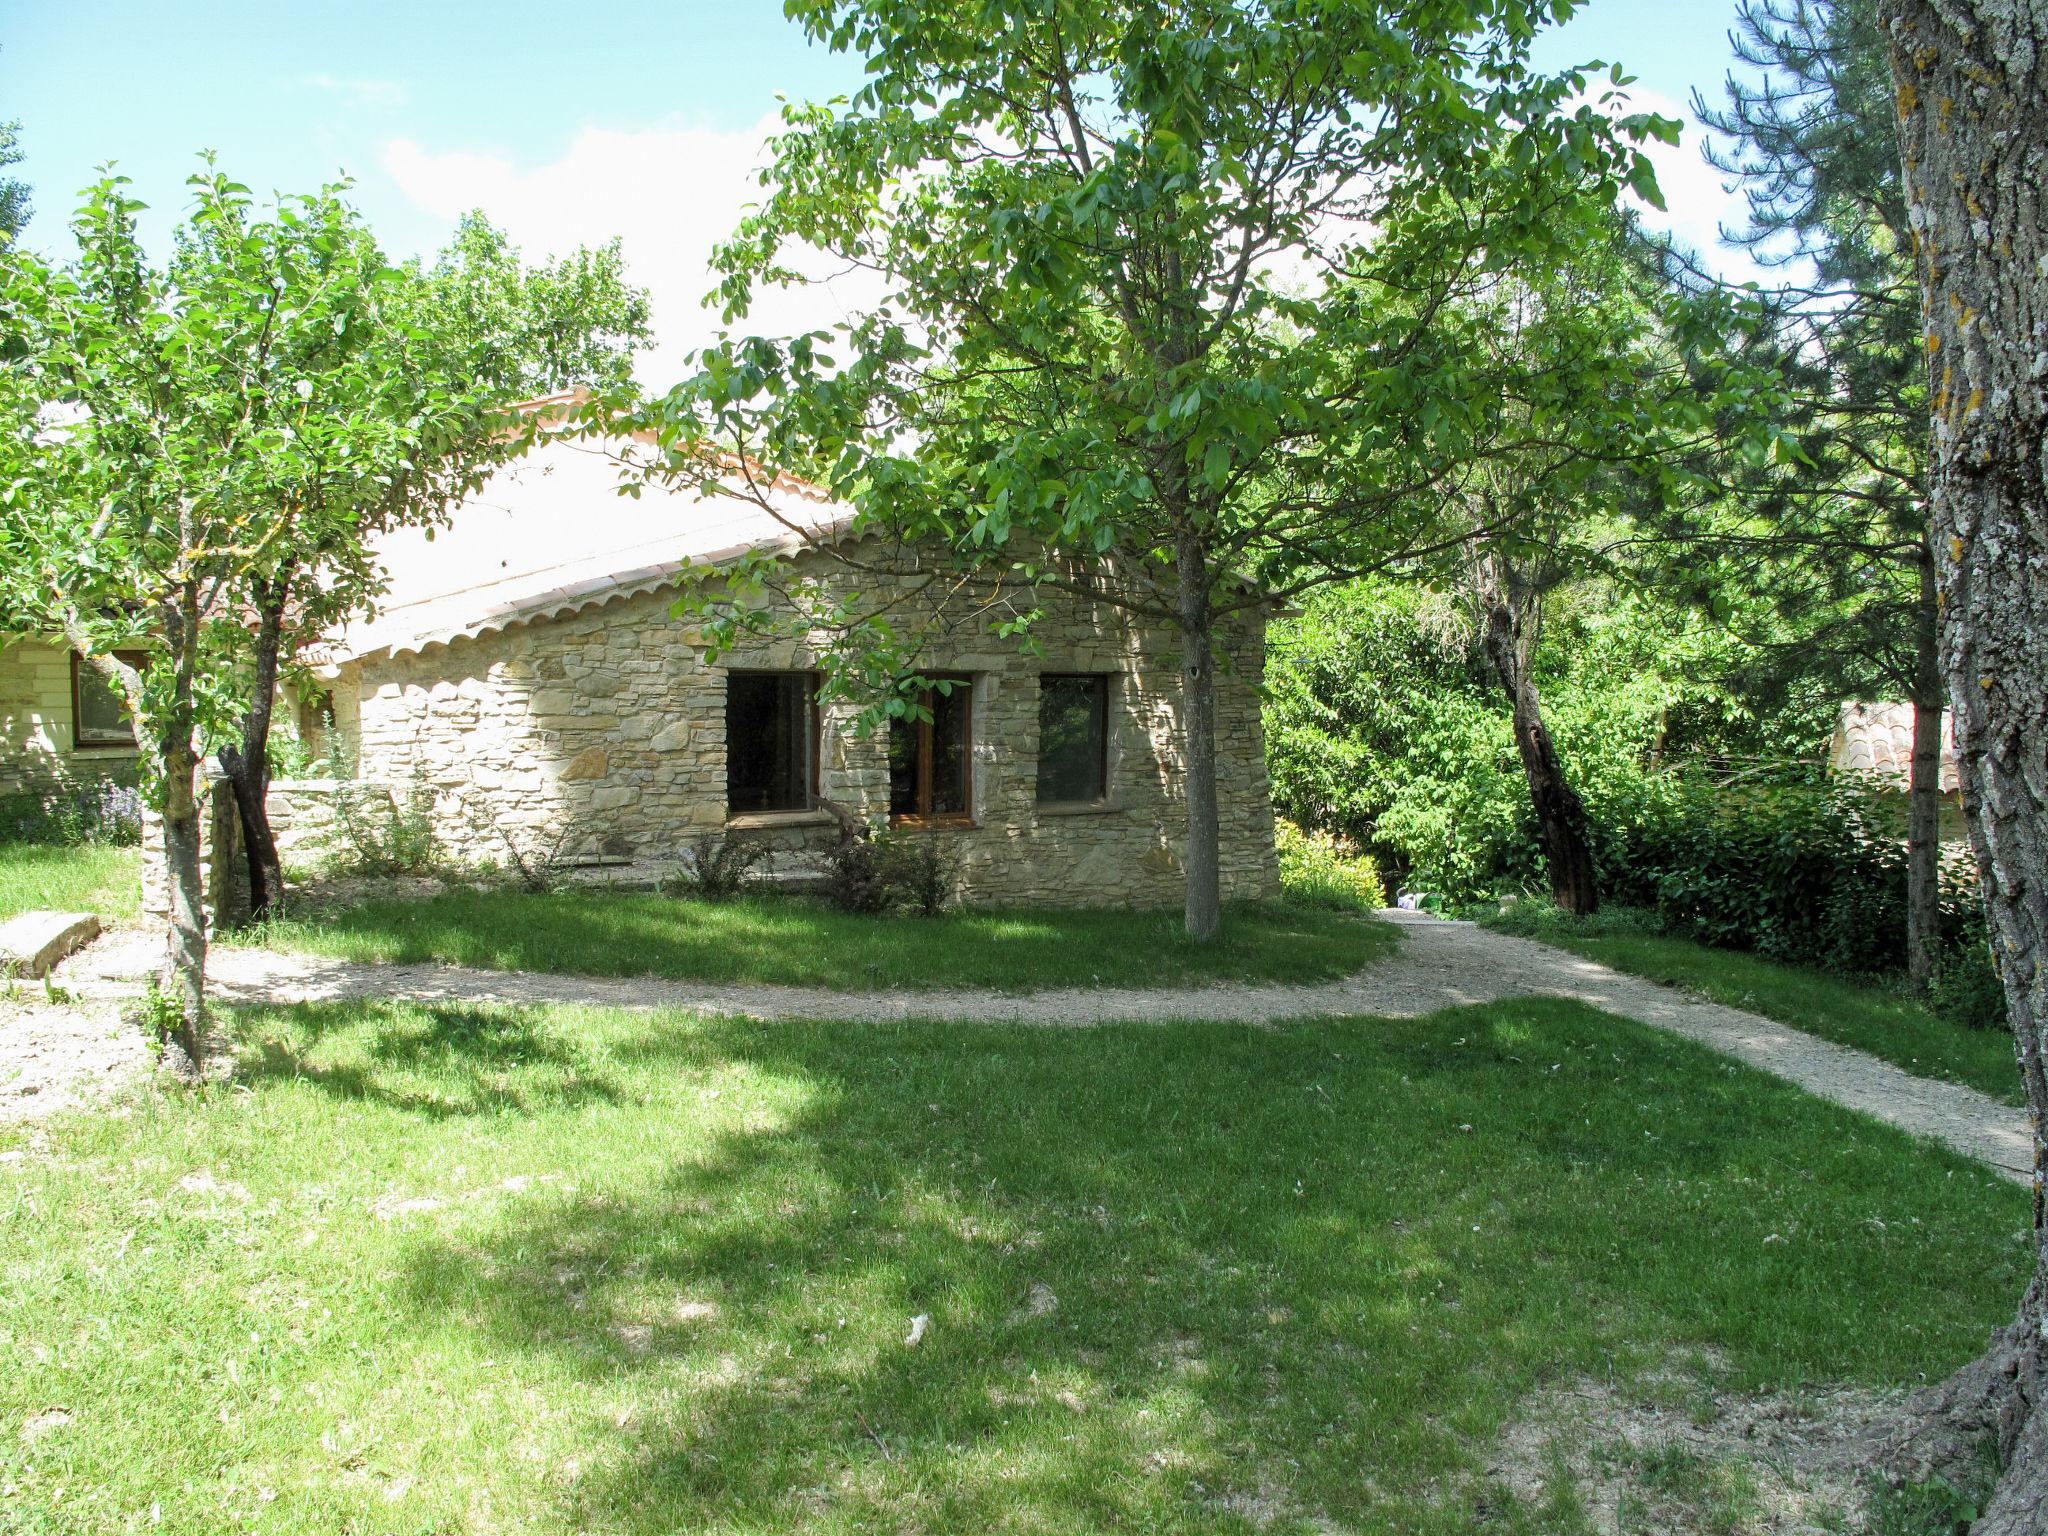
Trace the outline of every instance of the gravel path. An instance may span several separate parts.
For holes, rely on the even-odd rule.
[[[867,993],[759,984],[709,984],[646,978],[605,978],[476,970],[444,965],[369,965],[255,949],[215,947],[208,968],[217,995],[232,1002],[284,1002],[377,998],[689,1009],[745,1017],[871,1022],[911,1018],[1071,1027],[1182,1021],[1270,1022],[1285,1019],[1350,1016],[1411,1017],[1448,1007],[1530,995],[1570,998],[1693,1040],[1850,1108],[1946,1144],[2024,1183],[2033,1164],[2027,1115],[1965,1086],[1920,1078],[1873,1057],[1747,1012],[1699,1000],[1542,944],[1414,913],[1388,912],[1403,934],[1394,954],[1351,979],[1313,985],[1227,984],[1177,990],[1064,989],[1020,995],[953,989]],[[117,935],[67,963],[65,981],[87,997],[124,995],[156,964],[157,942],[141,935]]]

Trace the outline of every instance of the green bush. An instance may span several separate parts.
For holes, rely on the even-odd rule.
[[[1284,818],[1275,824],[1280,882],[1287,898],[1306,905],[1336,909],[1375,910],[1389,904],[1376,862],[1332,834],[1306,831]]]
[[[1279,811],[1299,825],[1338,833],[1374,857],[1391,881],[1452,906],[1541,885],[1544,872],[1529,796],[1501,687],[1474,647],[1469,623],[1458,601],[1405,585],[1363,581],[1316,594],[1300,614],[1272,625],[1265,723],[1269,766]],[[1668,795],[1660,765],[1734,752],[1755,757],[1815,756],[1831,725],[1832,703],[1802,694],[1765,712],[1740,705],[1712,678],[1730,666],[1726,634],[1619,593],[1598,588],[1553,601],[1535,666],[1548,724],[1587,807],[1616,834],[1625,833]]]
[[[675,888],[677,893],[712,902],[731,900],[743,894],[753,882],[753,871],[768,860],[770,849],[761,839],[712,833],[696,838],[685,855],[683,872]]]
[[[2011,1027],[2004,990],[1983,920],[1979,915],[1961,926],[1961,931],[1945,942],[1928,989],[1928,1004],[1935,1014],[1972,1029],[2006,1030]]]
[[[958,863],[950,847],[934,831],[921,834],[898,832],[844,839],[825,854],[822,890],[825,900],[838,910],[857,915],[881,914],[906,907],[927,916],[936,916],[953,897]]]
[[[1712,945],[1755,951],[1769,958],[1857,973],[1878,973],[1897,967],[1905,924],[1907,859],[1885,809],[1864,791],[1832,785],[1729,786],[1693,776],[1671,775],[1644,788],[1633,805],[1604,805],[1595,811],[1596,854],[1607,900],[1656,907],[1673,931]]]
[[[1746,692],[1735,684],[1745,653],[1724,632],[1596,584],[1553,601],[1535,664],[1547,722],[1586,809],[1603,900],[1658,930],[1789,962],[1872,976],[1897,971],[1902,960],[1907,877],[1897,807],[1864,786],[1826,779],[1821,750],[1834,710],[1824,679]],[[1266,729],[1276,804],[1291,821],[1347,839],[1401,886],[1448,910],[1546,888],[1546,869],[1502,691],[1476,653],[1457,604],[1412,588],[1362,582],[1313,597],[1300,615],[1272,625]],[[1942,894],[1944,957],[1940,989],[1958,1018],[1995,1018],[1983,944],[1968,937],[1976,914],[1974,891],[1951,887]]]
[[[828,904],[840,911],[856,915],[872,915],[888,911],[896,904],[897,896],[891,880],[884,849],[871,837],[845,837],[824,855],[822,893]]]
[[[958,862],[950,843],[943,842],[937,832],[928,829],[921,834],[903,832],[884,834],[878,841],[882,849],[884,878],[897,903],[925,917],[936,917],[952,899],[957,882]]]

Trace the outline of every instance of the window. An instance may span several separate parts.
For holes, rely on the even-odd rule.
[[[71,658],[74,746],[79,748],[115,746],[132,748],[138,743],[127,701],[96,666],[74,653]],[[147,666],[147,655],[140,652],[118,652],[119,659],[139,669]]]
[[[728,812],[733,815],[809,810],[815,802],[817,732],[816,677],[804,672],[737,672],[728,673],[726,721],[727,742]]]
[[[965,821],[970,818],[971,792],[970,726],[972,687],[969,680],[954,678],[947,689],[932,688],[918,696],[926,720],[892,719],[889,738],[890,806],[892,819]]]
[[[1107,798],[1108,678],[1102,675],[1048,675],[1042,675],[1039,708],[1040,737],[1036,793],[1039,804],[1075,804],[1097,802]]]

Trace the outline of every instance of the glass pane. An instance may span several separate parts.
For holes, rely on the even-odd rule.
[[[810,807],[812,741],[811,718],[812,679],[805,673],[729,673],[727,709],[728,809],[734,813],[804,810]]]
[[[971,687],[965,682],[954,683],[949,694],[935,691],[928,697],[932,714],[931,814],[963,814],[968,810],[969,722],[971,711]]]
[[[888,750],[890,775],[890,811],[893,816],[918,815],[918,759],[920,727],[917,722],[894,718],[890,721]]]
[[[1106,720],[1106,679],[1098,676],[1044,676],[1041,682],[1039,755],[1037,769],[1037,800],[1044,804],[1091,802],[1104,798],[1104,751]]]
[[[77,736],[81,741],[124,742],[133,741],[133,730],[124,701],[95,666],[80,659],[78,665],[78,708]]]

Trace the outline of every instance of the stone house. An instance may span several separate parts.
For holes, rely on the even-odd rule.
[[[99,778],[132,776],[138,756],[134,728],[120,699],[96,669],[81,662],[66,645],[36,635],[10,634],[0,628],[0,797],[26,793],[43,793]]]
[[[926,830],[950,847],[963,900],[986,904],[1172,904],[1182,900],[1185,833],[1177,636],[1109,604],[1056,594],[1043,601],[1036,655],[992,634],[985,612],[951,613],[958,597],[931,597],[913,559],[891,576],[841,559],[847,514],[813,487],[778,476],[761,504],[689,492],[618,495],[615,459],[590,446],[554,439],[495,476],[434,535],[407,529],[379,550],[392,586],[378,612],[333,635],[316,659],[322,694],[300,707],[301,732],[404,805],[421,807],[448,854],[478,863],[563,849],[621,881],[672,873],[685,850],[706,834],[747,834],[771,845],[780,874],[801,875],[838,834],[827,800],[876,826]],[[777,638],[707,663],[674,613],[680,571],[763,549],[784,555],[788,578],[829,594],[898,583],[902,623],[929,636],[917,672],[953,683],[930,697],[931,721],[856,730],[859,705],[820,697],[817,663],[830,637]],[[1260,711],[1263,616],[1232,633],[1217,688],[1222,872],[1227,899],[1265,898],[1278,890]],[[288,863],[324,835],[333,783],[301,779],[276,783],[270,803]]]
[[[1911,702],[1849,702],[1842,703],[1828,749],[1828,768],[1835,776],[1856,779],[1873,789],[1903,817],[1910,788],[1915,730],[1915,712]],[[1967,828],[1962,808],[1954,743],[1953,711],[1942,712],[1939,784],[1942,799],[1940,833],[1946,856],[1967,856]]]

